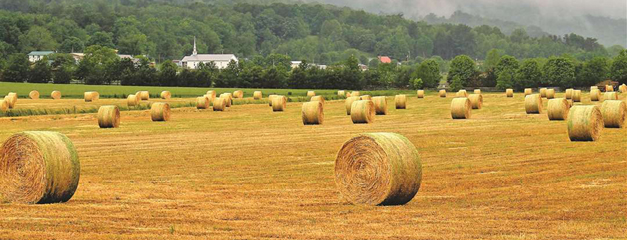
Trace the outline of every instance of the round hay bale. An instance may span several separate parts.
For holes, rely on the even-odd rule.
[[[387,105],[387,101],[386,97],[382,96],[378,97],[371,98],[374,104],[375,110],[376,115],[387,115],[387,109],[388,109]]]
[[[356,124],[361,123],[369,124],[374,122],[375,112],[374,103],[370,100],[359,100],[353,102],[351,108],[351,118],[352,122]]]
[[[77,152],[71,140],[61,133],[40,131],[17,133],[5,141],[0,150],[0,198],[10,202],[32,204],[36,203],[40,204],[66,202],[72,198],[78,186],[80,175],[80,164]]]
[[[451,115],[453,119],[469,119],[471,116],[471,112],[472,106],[470,101],[468,98],[464,98],[458,97],[460,98],[455,98],[452,100],[451,107]]]
[[[542,98],[546,98],[546,96],[547,88],[540,88],[540,95]]]
[[[482,94],[482,93],[481,89],[474,89],[473,93],[476,94]]]
[[[307,97],[312,97],[316,96],[315,92],[313,91],[308,91],[307,93]]]
[[[417,149],[408,139],[401,135],[394,133],[369,133],[359,135],[345,142],[339,151],[335,163],[335,182],[342,196],[352,204],[375,205],[400,205],[411,201],[420,188],[422,176],[422,165]]]
[[[95,100],[95,96],[94,92],[85,92],[84,95],[84,101],[87,102],[91,102]]]
[[[348,97],[346,98],[351,97],[351,93],[350,92],[346,92],[346,97]]]
[[[591,86],[590,89],[591,90],[595,89],[599,89],[598,86]]]
[[[549,99],[554,99],[555,97],[555,89],[547,89],[546,92],[546,98]]]
[[[565,94],[565,98],[568,99],[572,99],[573,91],[575,89],[570,88],[568,89],[566,89]]]
[[[204,96],[202,97],[197,97],[196,102],[196,108],[199,109],[208,109],[210,106],[210,102],[208,98],[209,97]]]
[[[483,96],[480,94],[470,94],[468,98],[470,101],[473,110],[474,109],[481,109],[483,104]]]
[[[100,96],[98,92],[94,91],[93,94],[93,100],[95,101],[99,100],[99,96]]]
[[[0,112],[7,112],[9,109],[9,105],[7,100],[0,100]]]
[[[372,100],[372,97],[369,95],[364,95],[360,97],[360,100]]]
[[[443,89],[439,91],[439,97],[444,98],[448,97],[447,96],[447,94],[446,90]]]
[[[312,97],[310,101],[318,101],[322,103],[324,106],[325,100],[326,99],[322,96],[315,96],[313,97]]]
[[[128,107],[132,107],[140,105],[139,104],[139,97],[136,95],[132,94],[127,96],[127,103]]]
[[[261,100],[263,97],[263,93],[260,91],[254,91],[253,95],[253,99],[256,100]]]
[[[348,97],[345,101],[345,106],[347,114],[347,115],[351,115],[351,110],[353,102],[361,100],[360,99],[360,97],[356,96],[352,97]]]
[[[60,91],[53,91],[51,94],[51,98],[54,100],[58,100],[61,99],[62,96]]]
[[[323,124],[324,119],[323,104],[322,102],[318,101],[310,101],[312,102],[307,102],[303,103],[302,110],[302,120],[304,125],[316,125]]]
[[[572,107],[568,116],[568,134],[571,141],[595,141],[599,139],[601,130],[604,124],[602,115],[598,107],[593,105],[578,105]]]
[[[615,92],[605,92],[603,96],[603,99],[606,100],[618,100],[619,98],[618,99],[618,94]]]
[[[151,117],[152,121],[169,121],[170,119],[170,106],[168,103],[158,102],[157,103],[153,103],[151,107]]]
[[[171,98],[171,92],[169,91],[162,91],[160,95],[161,99],[168,100]]]
[[[15,106],[18,99],[17,93],[11,92],[5,96],[4,100],[7,102],[8,106],[9,109],[13,109]]]
[[[423,90],[417,90],[417,98],[424,98],[425,95],[425,91]]]
[[[101,106],[98,111],[97,115],[99,127],[102,128],[118,128],[120,123],[120,111],[118,107],[114,105],[109,105],[107,106]]]
[[[407,105],[407,99],[406,95],[402,95],[396,95],[395,97],[395,101],[396,109],[406,109]]]
[[[622,93],[627,93],[627,85],[623,84],[619,87],[619,92]]]
[[[627,105],[625,102],[618,100],[607,100],[609,101],[604,101],[601,107],[601,111],[605,128],[623,128],[626,120]]]
[[[342,90],[341,90],[337,92],[338,97],[345,97],[346,96],[346,92]]]
[[[361,95],[359,91],[353,91],[351,94],[352,97],[359,97]]]
[[[468,94],[467,91],[462,89],[463,90],[459,90],[456,94],[456,97],[462,97],[467,98]]]
[[[233,95],[232,93],[233,98],[240,99],[244,97],[244,95],[243,91],[239,90],[237,90],[233,92]]]
[[[277,96],[279,95],[270,95],[268,96],[269,102],[269,106],[272,106],[272,99]]]
[[[538,114],[542,113],[543,109],[543,107],[541,95],[537,94],[532,94],[525,97],[525,109],[527,114]]]
[[[225,98],[226,100],[226,107],[231,107],[233,103],[233,95],[230,93],[224,93],[220,95],[221,98]]]
[[[208,96],[209,100],[212,101],[216,98],[216,92],[212,90],[208,91],[207,90],[206,96]]]
[[[29,93],[29,98],[35,100],[39,99],[40,97],[40,93],[38,91],[34,90]]]
[[[573,90],[572,97],[572,101],[575,102],[581,102],[581,98],[582,92],[581,90]]]
[[[140,100],[149,100],[150,98],[150,96],[149,91],[140,91],[139,94]]]
[[[533,94],[533,89],[529,88],[525,88],[524,91],[524,96],[530,95]]]
[[[555,99],[550,99],[548,102],[547,113],[549,120],[566,120],[571,106],[567,99],[563,98],[553,98]]]
[[[227,107],[227,99],[222,97],[216,97],[218,98],[214,98],[213,103],[213,111],[225,111]]]
[[[506,89],[506,97],[511,98],[514,96],[514,92],[513,89]]]
[[[606,90],[606,92],[610,92],[614,91],[614,89],[612,85],[606,85],[605,89],[606,88],[605,92]]]
[[[286,109],[287,99],[285,96],[280,95],[275,97],[272,100],[272,106],[273,112],[281,112],[285,110]]]
[[[592,89],[590,92],[590,97],[591,101],[600,101],[601,97],[601,91],[598,89]]]

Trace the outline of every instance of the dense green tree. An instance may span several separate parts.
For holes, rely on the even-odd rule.
[[[516,71],[519,67],[519,63],[517,59],[513,57],[508,55],[503,55],[499,60],[499,61],[495,67],[494,70],[495,75],[500,77],[501,73],[504,71],[510,71],[510,73],[512,73]]]
[[[8,60],[7,65],[3,73],[3,81],[8,82],[23,82],[28,81],[30,63],[27,56],[24,54],[19,53],[15,53],[10,55]]]
[[[439,67],[436,61],[430,59],[424,61],[420,63],[415,73],[415,78],[422,80],[424,87],[431,88],[436,88],[439,84],[441,77]]]
[[[554,85],[564,88],[575,87],[575,65],[570,59],[563,57],[551,57],[548,61],[543,67],[544,79],[545,81],[541,83],[545,86],[549,86]]]
[[[59,52],[66,53],[78,53],[83,52],[85,47],[83,42],[81,39],[74,37],[69,37],[64,40],[61,45],[59,49]]]
[[[159,85],[162,86],[175,86],[179,84],[177,76],[178,67],[171,61],[166,61],[161,64],[159,74],[158,72],[159,81]]]
[[[86,46],[90,46],[97,45],[110,48],[115,48],[111,34],[104,32],[96,32],[95,34],[91,36],[87,42]]]
[[[47,83],[51,81],[52,79],[52,73],[50,67],[48,63],[48,59],[44,58],[44,59],[37,61],[32,67],[29,73],[29,79],[28,81],[32,83]]]
[[[26,32],[26,34],[19,36],[19,48],[24,52],[37,51],[35,50],[44,51],[48,51],[57,50],[58,44],[54,39],[49,31],[45,28],[38,26],[34,26]]]
[[[541,81],[542,77],[542,73],[540,69],[540,65],[537,60],[533,59],[528,59],[523,62],[521,66],[516,72],[513,84],[514,88],[519,91],[525,88],[534,88],[538,87]]]
[[[467,86],[470,81],[476,76],[476,69],[475,62],[469,57],[465,55],[460,55],[456,57],[451,61],[449,73],[447,77],[447,81],[453,85],[452,79],[453,81],[456,77],[460,77],[457,84],[463,87]]]
[[[490,69],[492,69],[496,67],[500,60],[502,55],[503,55],[502,50],[496,49],[491,49],[487,54],[485,59],[483,67],[486,71]]]
[[[610,74],[611,79],[615,81],[617,81],[622,84],[627,84],[627,50],[622,50],[613,60],[611,67]]]
[[[581,72],[576,76],[578,77],[577,86],[583,87],[586,86],[592,86],[607,79],[609,72],[609,68],[606,57],[596,57],[584,63]]]
[[[503,70],[502,70],[498,76],[497,81],[496,88],[500,90],[504,90],[513,87],[515,69],[507,68]]]

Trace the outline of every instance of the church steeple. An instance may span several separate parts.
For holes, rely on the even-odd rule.
[[[195,36],[194,39],[193,54],[191,55],[196,56],[197,54],[196,39],[196,38]]]

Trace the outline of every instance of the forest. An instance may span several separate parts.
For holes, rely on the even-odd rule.
[[[466,25],[445,23],[434,24],[406,19],[401,14],[387,15],[372,14],[361,10],[317,4],[253,3],[249,1],[121,0],[30,0],[22,1],[0,0],[0,77],[2,81],[66,83],[76,81],[88,84],[158,85],[181,86],[332,88],[358,89],[363,88],[392,88],[437,87],[443,75],[452,87],[479,86],[516,86],[522,77],[537,85],[584,86],[610,78],[625,83],[625,51],[619,46],[605,47],[592,38],[586,38],[574,33],[563,36],[532,34],[521,28],[505,35],[499,28],[483,25],[472,28]],[[178,68],[171,60],[178,60],[192,52],[194,36],[198,39],[198,53],[234,53],[242,60],[239,64],[233,63],[227,69],[219,70],[209,64],[196,71]],[[58,52],[45,60],[30,65],[25,54],[35,50],[52,50]],[[304,64],[293,70],[288,63],[294,60],[329,65],[326,70]],[[116,53],[139,56],[142,60],[137,64],[116,57]],[[66,53],[85,52],[86,58],[77,64]],[[394,59],[393,64],[379,64],[377,57],[384,55]],[[368,71],[357,70],[360,63],[371,67]]]

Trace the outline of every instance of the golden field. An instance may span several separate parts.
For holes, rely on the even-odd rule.
[[[598,142],[570,142],[565,121],[548,121],[547,114],[525,115],[523,94],[517,92],[514,98],[506,98],[504,94],[484,94],[483,110],[472,110],[472,119],[452,120],[450,114],[451,93],[443,99],[430,92],[424,100],[409,96],[406,110],[394,110],[393,97],[388,97],[389,115],[376,117],[373,125],[354,125],[346,114],[343,101],[326,101],[324,126],[303,126],[301,119],[301,103],[288,103],[286,112],[274,112],[265,104],[235,105],[225,112],[201,111],[191,107],[173,109],[171,122],[151,122],[149,111],[123,111],[120,129],[99,129],[96,114],[60,115],[0,118],[0,142],[19,131],[57,131],[67,135],[74,143],[81,160],[81,179],[75,196],[67,203],[43,205],[0,204],[0,239],[124,239],[129,238],[152,239],[190,238],[215,239],[286,238],[329,239],[627,239],[627,129],[604,129]],[[334,184],[334,160],[341,145],[356,134],[369,132],[396,132],[405,136],[418,148],[423,164],[422,186],[416,197],[406,205],[378,207],[354,206],[342,199]],[[47,105],[54,100],[20,100],[17,107]],[[53,103],[62,106],[76,104],[82,100]],[[124,100],[102,100],[91,104],[100,104]],[[583,98],[583,104],[591,104],[587,92]]]

